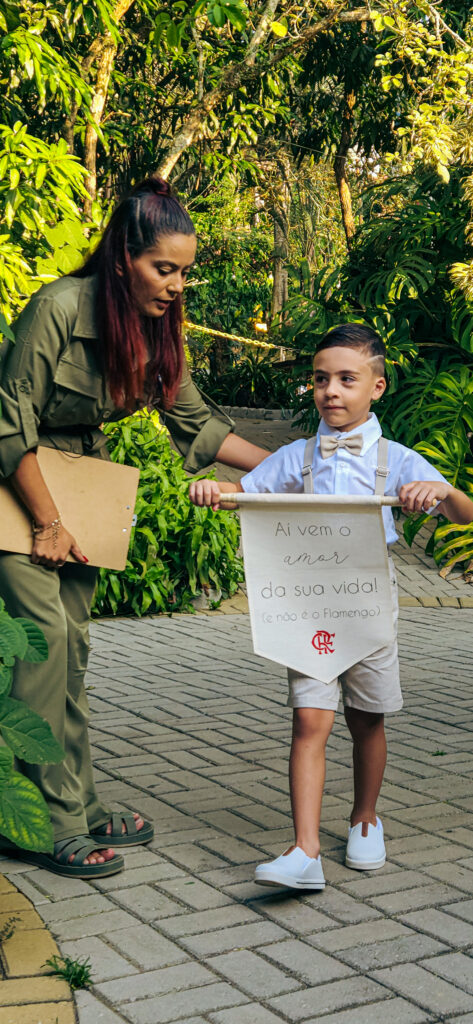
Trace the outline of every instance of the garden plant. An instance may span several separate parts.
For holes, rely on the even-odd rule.
[[[64,751],[51,732],[50,726],[24,703],[9,696],[16,658],[31,663],[38,663],[46,660],[48,656],[47,642],[35,623],[23,618],[12,618],[5,609],[4,603],[0,598],[0,732],[3,742],[0,746],[0,834],[21,848],[49,852],[53,849],[53,837],[48,808],[37,786],[14,768],[14,759],[31,764],[59,763],[64,758]]]
[[[101,569],[95,600],[95,614],[145,614],[183,610],[193,611],[192,600],[202,594],[233,595],[243,577],[242,561],[237,554],[239,534],[238,520],[232,512],[214,512],[210,509],[194,507],[188,500],[189,477],[183,469],[183,458],[171,449],[167,433],[157,422],[156,415],[143,412],[118,423],[105,425],[112,459],[118,463],[136,466],[141,470],[136,509],[136,525],[132,534],[126,569],[121,574]]]

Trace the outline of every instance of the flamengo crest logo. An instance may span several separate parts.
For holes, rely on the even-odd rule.
[[[330,633],[323,630],[318,630],[312,638],[312,645],[318,654],[334,654],[334,646],[333,641],[336,633]]]

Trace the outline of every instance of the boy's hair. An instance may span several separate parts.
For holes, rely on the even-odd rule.
[[[356,349],[366,352],[368,358],[373,361],[373,372],[386,377],[385,361],[386,357],[386,346],[378,334],[367,325],[356,323],[346,323],[331,329],[316,347],[315,355],[325,349],[333,347],[344,347]]]

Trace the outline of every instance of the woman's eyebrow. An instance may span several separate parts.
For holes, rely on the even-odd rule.
[[[168,266],[174,270],[180,269],[180,265],[173,262],[172,260],[156,258],[154,262],[157,265],[164,266]],[[190,264],[186,264],[182,269],[191,269],[194,265],[194,261]]]

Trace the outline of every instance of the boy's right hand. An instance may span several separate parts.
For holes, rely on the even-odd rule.
[[[214,511],[219,508],[220,489],[220,485],[217,481],[209,479],[201,479],[190,483],[189,494],[190,501],[197,506],[203,506],[212,507]]]

